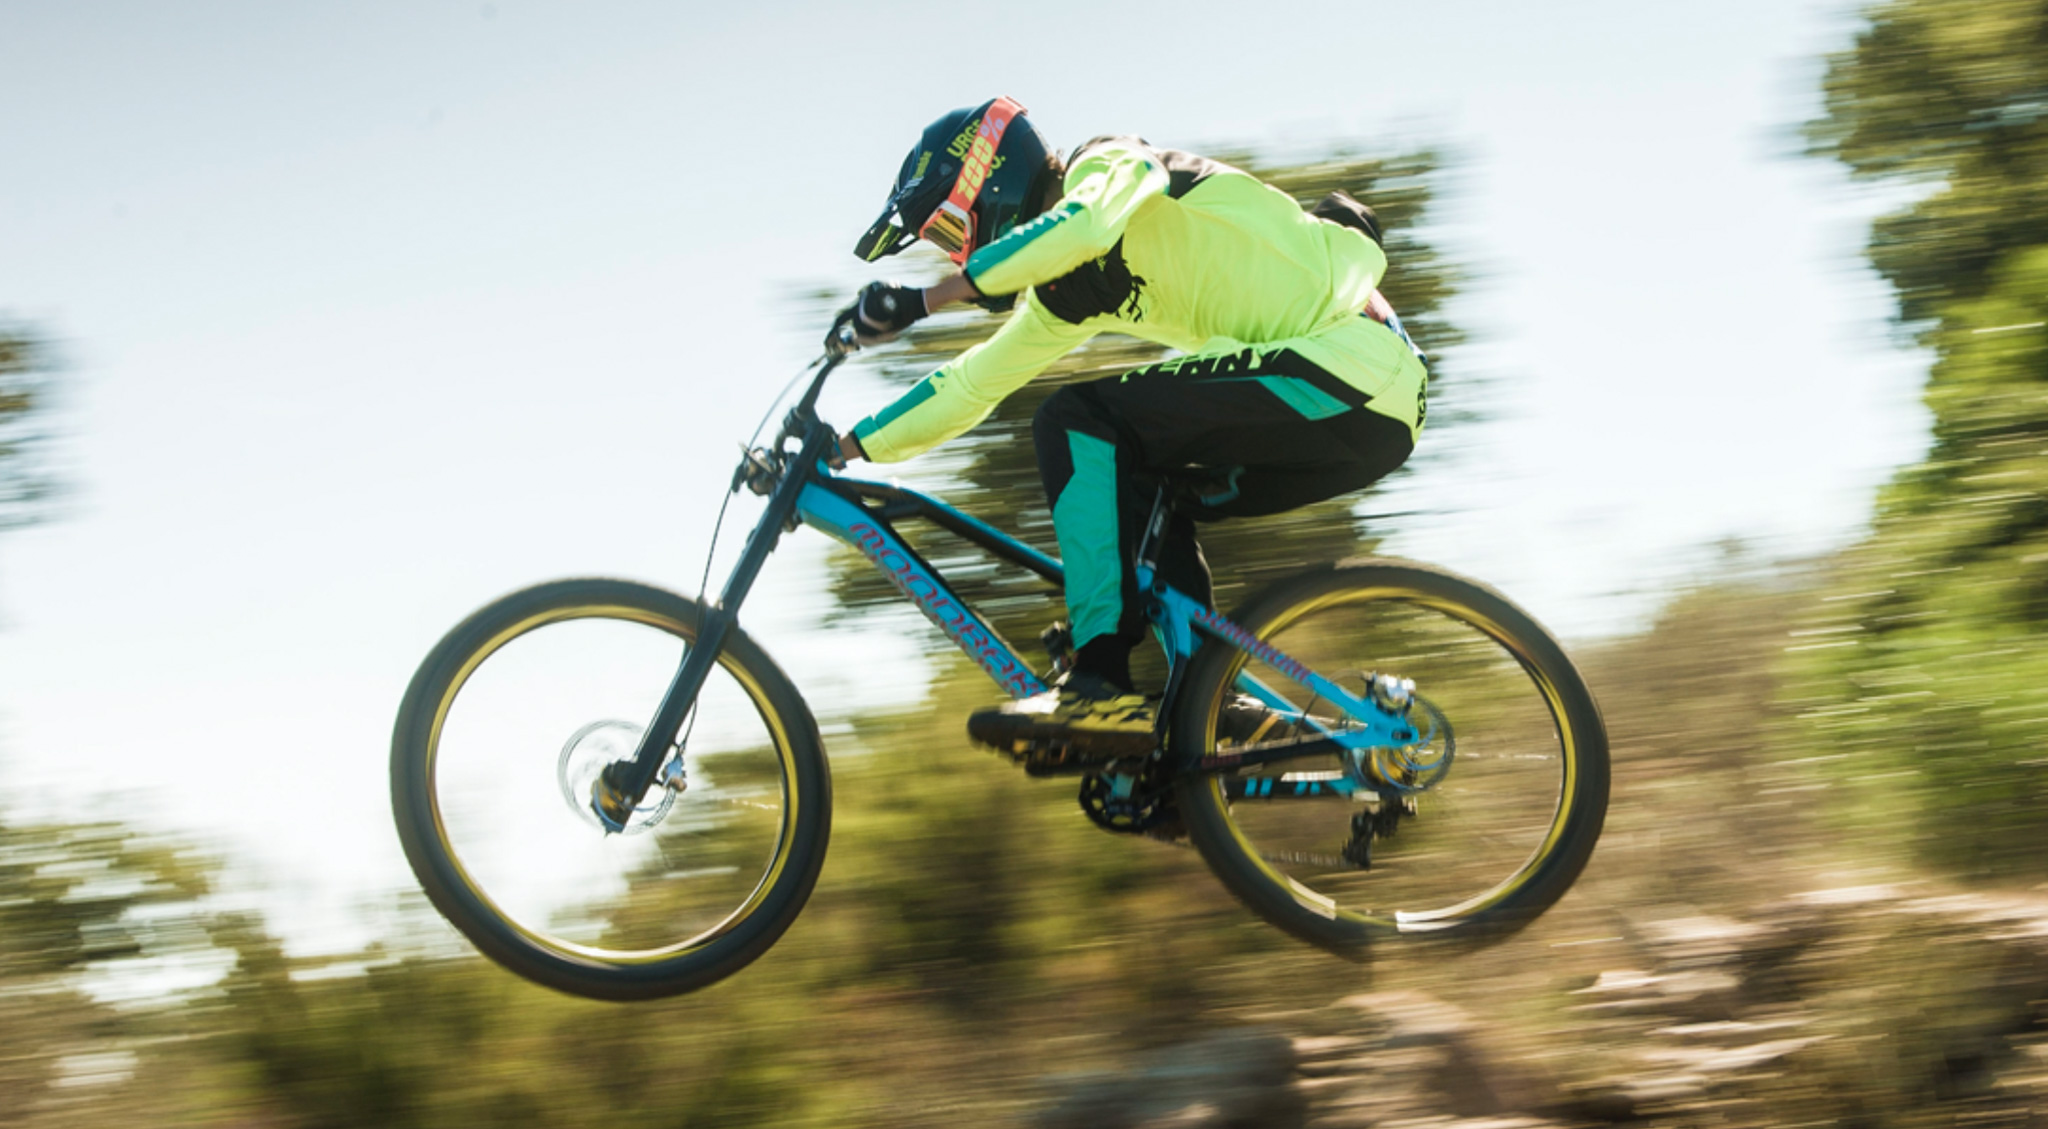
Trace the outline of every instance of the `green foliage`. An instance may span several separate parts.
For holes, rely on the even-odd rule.
[[[54,364],[48,345],[27,328],[0,318],[0,529],[28,524],[42,517],[53,485],[44,457],[47,437],[43,427],[52,388]]]
[[[292,957],[254,914],[205,912],[206,868],[187,856],[104,827],[0,828],[0,941],[45,952],[1,982],[0,1123],[46,1129],[107,1125],[358,1126],[927,1126],[1040,1124],[1047,1093],[1076,1092],[1074,1074],[1125,1065],[1147,1047],[1183,1045],[1222,1025],[1368,1041],[1386,1036],[1376,1020],[1323,1028],[1332,1002],[1370,991],[1451,1001],[1480,1017],[1486,1035],[1528,1062],[1599,1080],[1638,1070],[1660,1012],[1625,1021],[1588,1006],[1584,987],[1605,970],[1643,966],[1632,920],[1659,912],[1727,912],[1840,877],[1864,846],[1820,838],[1803,819],[1767,737],[1765,655],[1780,644],[1782,592],[1724,587],[1678,600],[1653,633],[1584,654],[1625,756],[1610,830],[1581,888],[1523,937],[1480,951],[1389,947],[1365,965],[1339,961],[1289,940],[1236,906],[1191,849],[1101,833],[1076,810],[1072,780],[1031,780],[998,758],[962,747],[959,718],[982,698],[964,659],[940,676],[934,696],[910,709],[863,715],[832,739],[836,817],[832,849],[812,904],[773,951],[734,978],[688,997],[635,1007],[587,1003],[534,988],[467,951],[415,900],[380,945],[337,957]],[[1817,1053],[1753,1079],[1770,1115],[1730,1124],[1781,1124],[1785,1108],[1823,1119],[1862,1100],[1921,1104],[1920,1081],[1956,1043],[1941,1034],[1988,1006],[2023,1012],[2027,995],[2003,991],[2003,970],[1930,928],[1871,925],[1819,966],[1790,968],[1816,1007]],[[115,1009],[64,986],[124,962],[225,952],[229,969],[217,984]],[[1499,1075],[1461,1059],[1440,1066],[1404,1035],[1373,1091],[1424,1075],[1476,1087]],[[125,1076],[90,1085],[54,1086],[79,1055],[128,1053]],[[1666,1113],[1643,1124],[1694,1124]]]
[[[2048,176],[2048,7],[2006,0],[1968,6],[1909,0],[1880,6],[1854,50],[1834,58],[1827,82],[1829,117],[1810,128],[1817,147],[1865,176],[1929,183],[1932,193],[1874,227],[1870,258],[1900,293],[1900,316],[1936,354],[1925,397],[1934,417],[1933,447],[1925,461],[1901,472],[1880,497],[1872,536],[1836,563],[1828,593],[1796,625],[1790,651],[1802,680],[1792,693],[1808,733],[1842,761],[1844,788],[1867,817],[1891,823],[1931,861],[1973,876],[2048,873],[2048,770],[2038,738],[2048,718],[2048,650],[2041,641],[2048,610]]]
[[[207,908],[209,864],[111,825],[20,825],[0,822],[0,1031],[6,1031],[6,1053],[0,1053],[0,1124],[44,1128],[103,1124],[147,1110],[163,1114],[180,1100],[165,1081],[176,1072],[181,1012],[190,999],[177,994],[179,986],[218,972],[228,957],[213,939],[214,914]],[[147,1059],[135,1051],[155,1041],[163,1051]]]
[[[104,1046],[143,1048],[135,1078],[82,1092],[79,1124],[256,1124],[303,1129],[498,1125],[597,1126],[953,1126],[1025,1100],[1043,1074],[1198,1031],[1226,1000],[1274,998],[1292,975],[1353,976],[1350,966],[1300,949],[1247,918],[1185,848],[1105,835],[1081,817],[1070,781],[1031,781],[1000,759],[963,748],[958,719],[979,697],[961,689],[897,714],[865,716],[837,750],[835,843],[819,888],[802,918],[769,955],[734,979],[681,999],[636,1008],[589,1003],[534,988],[469,953],[444,955],[446,928],[416,905],[384,944],[341,957],[293,958],[252,914],[214,913],[186,942],[226,954],[226,975],[207,988],[156,1001],[148,1013],[101,1009],[73,991],[33,1003],[24,983],[52,983],[83,962],[128,960],[126,943],[95,956],[94,936],[130,932],[138,909],[203,892],[198,870],[166,871],[180,856],[146,850],[107,828],[11,830],[0,851],[0,934],[34,966],[0,981],[0,1009],[13,1044],[39,1050],[1,1058],[0,1122],[51,1097],[60,1057]]]
[[[2048,11],[2033,0],[1984,0],[1964,6],[1935,0],[1896,0],[1871,7],[1868,25],[1852,50],[1833,57],[1825,82],[1827,115],[1807,127],[1815,152],[1839,159],[1860,177],[1926,186],[1931,195],[1876,222],[1869,247],[1872,263],[1899,291],[1901,320],[1914,324],[1944,317],[1941,307],[1987,294],[1997,262],[2016,249],[2048,243],[2048,22]]]
[[[448,929],[415,901],[385,941],[362,952],[315,958],[291,955],[257,914],[224,907],[210,890],[210,864],[112,826],[0,827],[0,1123],[50,1129],[111,1124],[324,1127],[479,1125],[956,1125],[1024,1107],[1045,1075],[1101,1061],[1126,1049],[1190,1037],[1227,1007],[1283,999],[1304,980],[1339,993],[1360,982],[1357,968],[1300,948],[1243,914],[1186,848],[1108,836],[1085,821],[1074,800],[1074,781],[1030,781],[1005,762],[966,749],[959,720],[986,696],[980,676],[952,658],[931,700],[898,714],[861,716],[835,753],[835,844],[812,904],[779,946],[739,978],[664,1005],[628,1009],[579,1001],[533,988],[449,942]],[[1411,233],[1429,200],[1427,154],[1381,160],[1345,156],[1259,171],[1307,202],[1339,186],[1376,204],[1388,226],[1392,300],[1434,348],[1454,340],[1440,310],[1455,275]],[[950,497],[1049,548],[1053,544],[1028,440],[1028,419],[1050,384],[1016,398],[986,428],[930,461]],[[40,447],[51,387],[51,354],[35,335],[0,323],[0,526],[34,519],[50,487]],[[1219,529],[1214,541],[1242,581],[1356,550],[1364,533],[1345,499],[1279,525]],[[890,378],[902,385],[994,329],[993,320],[949,317],[883,355]],[[1006,584],[969,569],[968,590],[994,602],[999,619],[1031,630],[1053,614],[1037,584]],[[1060,381],[1111,375],[1157,358],[1151,345],[1105,337],[1058,370]],[[859,586],[866,569],[839,578],[844,603],[865,609],[879,593]]]
[[[1063,384],[1113,376],[1163,358],[1162,347],[1119,335],[1104,335],[1072,354],[1006,400],[975,430],[905,468],[907,479],[1048,552],[1057,552],[1029,432],[1032,418],[1046,397]],[[1459,271],[1417,234],[1430,206],[1440,161],[1429,151],[1379,158],[1341,151],[1307,162],[1274,163],[1248,151],[1211,154],[1275,184],[1306,206],[1338,188],[1372,204],[1382,220],[1390,269],[1382,288],[1420,345],[1435,352],[1457,343],[1462,335],[1446,320],[1444,306],[1459,285]],[[1337,559],[1367,550],[1375,539],[1355,494],[1267,518],[1204,525],[1201,539],[1217,574],[1217,603],[1228,608],[1250,590],[1299,570],[1304,562]],[[910,521],[899,528],[1008,639],[1028,641],[1059,612],[1046,599],[1048,585]],[[876,355],[892,387],[907,387],[945,361],[994,333],[1001,320],[976,311],[937,317]],[[860,612],[903,606],[885,580],[851,551],[843,551],[835,568],[834,594],[843,607]],[[1458,420],[1456,404],[1443,411],[1439,378],[1431,380],[1431,428]],[[935,255],[911,261],[935,273],[949,265]]]

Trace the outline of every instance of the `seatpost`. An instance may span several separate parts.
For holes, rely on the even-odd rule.
[[[1156,552],[1164,538],[1166,523],[1172,511],[1169,483],[1161,482],[1156,493],[1154,504],[1143,535],[1134,557],[1134,564],[1151,570],[1156,579],[1158,574]]]

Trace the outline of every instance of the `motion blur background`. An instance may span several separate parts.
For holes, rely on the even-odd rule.
[[[0,11],[0,779],[0,1123],[29,1125],[930,1124],[1373,1124],[1455,1117],[1688,1124],[2048,1124],[2047,694],[2048,426],[2048,3],[1984,2],[1279,6],[1039,3],[1008,18],[906,5],[539,5],[9,5]],[[1121,131],[1245,165],[1306,200],[1343,186],[1388,215],[1392,297],[1435,360],[1430,431],[1409,471],[1369,496],[1213,537],[1224,601],[1295,563],[1368,549],[1432,559],[1494,582],[1568,639],[1614,729],[1617,783],[1608,832],[1581,886],[1527,934],[1481,955],[1347,964],[1301,949],[1243,914],[1184,848],[1109,839],[1082,820],[1066,783],[1034,783],[965,744],[960,718],[992,690],[822,538],[797,537],[748,607],[749,627],[804,688],[834,751],[839,831],[812,907],[760,965],[691,999],[627,1010],[551,996],[481,962],[420,902],[389,827],[383,754],[410,669],[450,623],[502,590],[562,573],[624,574],[692,591],[733,454],[864,270],[848,253],[925,122],[1003,91],[1060,145]],[[1042,539],[1024,397],[905,477]],[[955,316],[849,370],[824,412],[848,423],[991,326]],[[1054,376],[1110,371],[1149,354],[1106,340]],[[1015,639],[1052,612],[1003,605]]]

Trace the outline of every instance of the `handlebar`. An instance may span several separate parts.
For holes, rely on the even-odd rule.
[[[767,495],[782,475],[786,464],[786,448],[789,440],[808,441],[812,433],[822,422],[816,415],[815,406],[826,380],[839,365],[860,347],[850,325],[841,324],[828,336],[824,354],[812,364],[817,370],[799,401],[785,416],[775,438],[766,446],[743,450],[742,459],[733,476],[730,490],[736,492],[744,486],[758,494]]]
[[[816,416],[815,405],[827,378],[859,346],[852,339],[850,329],[844,329],[828,341],[826,353],[812,364],[817,370],[799,401],[785,416],[775,438],[765,447],[745,448],[729,489],[734,492],[744,487],[766,497],[780,479],[787,465],[787,444],[792,438],[807,443],[813,433],[823,422]]]
[[[801,434],[804,422],[814,418],[815,405],[826,379],[837,366],[860,348],[853,326],[844,322],[834,327],[826,339],[824,355],[820,358],[819,370],[797,405],[785,421],[783,432],[778,441]]]
[[[815,418],[815,405],[827,378],[852,352],[852,348],[841,350],[829,348],[819,364],[818,371],[796,406],[786,418],[781,438],[785,439],[801,432],[804,424]]]

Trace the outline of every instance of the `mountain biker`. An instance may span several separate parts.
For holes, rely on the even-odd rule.
[[[1051,741],[1112,755],[1137,755],[1153,742],[1154,706],[1133,686],[1129,657],[1148,625],[1130,564],[1161,473],[1200,467],[1208,486],[1178,509],[1157,557],[1163,579],[1206,603],[1211,587],[1191,522],[1277,513],[1365,487],[1397,468],[1409,455],[1424,419],[1426,369],[1377,287],[1387,265],[1372,210],[1337,192],[1306,213],[1292,198],[1235,168],[1128,136],[1097,136],[1063,158],[1048,145],[1013,99],[1000,98],[946,115],[928,127],[903,162],[884,212],[855,248],[870,263],[926,238],[959,266],[929,289],[873,281],[835,318],[833,337],[849,326],[860,345],[888,340],[941,307],[964,301],[1013,314],[996,334],[953,359],[840,439],[841,456],[887,463],[905,460],[974,427],[1007,395],[1099,332],[1119,332],[1169,346],[1184,355],[1116,377],[1060,388],[1034,418],[1034,443],[1065,569],[1065,594],[1076,651],[1073,668],[1056,689],[972,714],[969,736],[1008,752]]]

